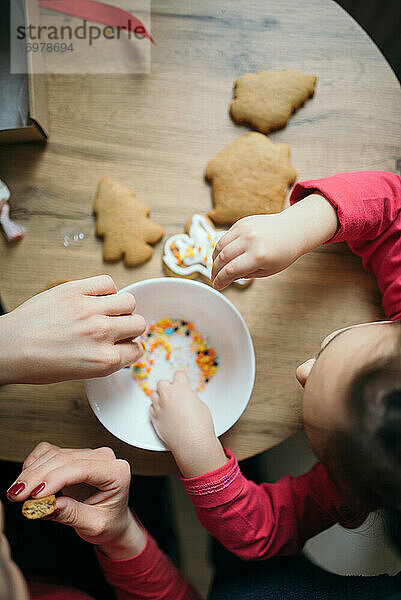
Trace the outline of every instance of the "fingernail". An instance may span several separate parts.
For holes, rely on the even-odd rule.
[[[18,495],[25,489],[26,485],[24,482],[17,482],[11,486],[7,491],[7,495],[10,496],[14,496],[14,497]]]
[[[31,496],[33,497],[37,496],[45,487],[47,485],[43,482],[36,487],[33,491],[32,489]]]

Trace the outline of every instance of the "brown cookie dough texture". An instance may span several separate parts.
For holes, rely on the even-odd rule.
[[[309,97],[313,96],[317,77],[313,75],[304,74],[292,69],[287,69],[279,71],[262,71],[256,74],[246,73],[235,81],[234,88],[234,99],[231,104],[231,115],[235,122],[240,123],[247,122],[260,132],[265,133],[285,126],[293,112],[302,106]]]
[[[55,495],[51,495],[38,499],[31,499],[24,502],[22,508],[22,514],[27,518],[31,520],[35,519],[39,519],[51,515],[55,511],[56,507],[56,499]]]
[[[290,146],[283,143],[272,143],[264,134],[253,132],[242,136],[227,147],[208,163],[205,174],[206,178],[211,182],[214,207],[207,215],[218,225],[230,225],[243,217],[256,214],[276,213],[281,211],[285,201],[287,189],[296,180],[296,172],[290,161]]]
[[[102,178],[99,183],[94,205],[94,211],[97,216],[96,227],[96,234],[104,239],[103,257],[105,261],[119,261],[123,256],[126,266],[136,266],[150,259],[153,253],[153,249],[150,244],[155,244],[161,239],[164,233],[163,229],[149,219],[150,209],[147,205],[138,200],[134,191],[108,178]]]

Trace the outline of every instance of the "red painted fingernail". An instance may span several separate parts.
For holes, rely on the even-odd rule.
[[[36,487],[33,491],[32,489],[31,496],[33,497],[37,496],[45,487],[47,485],[43,482]]]
[[[25,489],[26,485],[24,482],[18,482],[14,484],[7,490],[7,495],[10,496],[14,496],[14,497],[18,495]]]

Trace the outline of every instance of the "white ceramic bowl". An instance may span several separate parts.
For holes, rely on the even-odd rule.
[[[217,372],[200,395],[211,411],[217,436],[222,435],[238,420],[247,405],[253,389],[255,373],[255,358],[252,340],[244,320],[239,312],[226,297],[209,286],[198,282],[181,278],[157,278],[134,283],[121,290],[131,292],[136,297],[136,312],[143,315],[149,324],[167,317],[182,319],[193,322],[196,329],[206,336],[219,357],[219,367]],[[150,399],[144,393],[132,376],[130,369],[123,369],[108,377],[86,380],[85,386],[90,405],[101,423],[114,435],[128,444],[141,448],[152,450],[166,450],[165,446],[154,431],[149,418]]]

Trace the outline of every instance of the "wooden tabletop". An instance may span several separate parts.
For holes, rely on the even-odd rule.
[[[102,262],[102,242],[94,237],[93,197],[100,177],[108,176],[136,190],[138,197],[152,207],[152,218],[166,229],[167,236],[182,231],[189,215],[211,208],[211,192],[202,175],[207,162],[220,150],[249,129],[233,124],[228,113],[234,79],[245,72],[288,67],[319,76],[315,97],[294,115],[286,128],[271,135],[271,140],[290,143],[298,180],[321,177],[347,170],[378,169],[396,171],[399,152],[399,111],[401,96],[398,82],[382,55],[361,28],[334,2],[318,0],[260,0],[256,2],[152,0],[152,32],[157,44],[153,47],[151,75],[48,76],[51,135],[47,146],[12,146],[0,148],[1,176],[11,188],[13,216],[28,229],[24,240],[13,246],[0,239],[0,292],[5,305],[9,311],[56,279],[82,278],[107,271],[120,287],[139,280],[162,275],[161,244],[157,245],[152,260],[137,269]],[[300,391],[293,372],[298,364],[315,353],[324,335],[345,325],[382,318],[381,300],[374,278],[363,271],[359,259],[351,255],[344,245],[338,244],[313,252],[279,275],[256,282],[247,290],[230,289],[224,293],[241,310],[253,338],[257,360],[257,375],[253,396],[241,419],[222,439],[242,460],[282,442],[300,427]],[[81,381],[44,386],[3,386],[0,390],[0,459],[22,460],[35,444],[43,439],[67,447],[112,446],[119,455],[130,460],[137,474],[161,474],[175,471],[170,454],[141,451],[118,441],[100,425],[87,403]],[[83,232],[84,239],[73,242],[73,234]],[[64,247],[65,236],[71,241]]]

